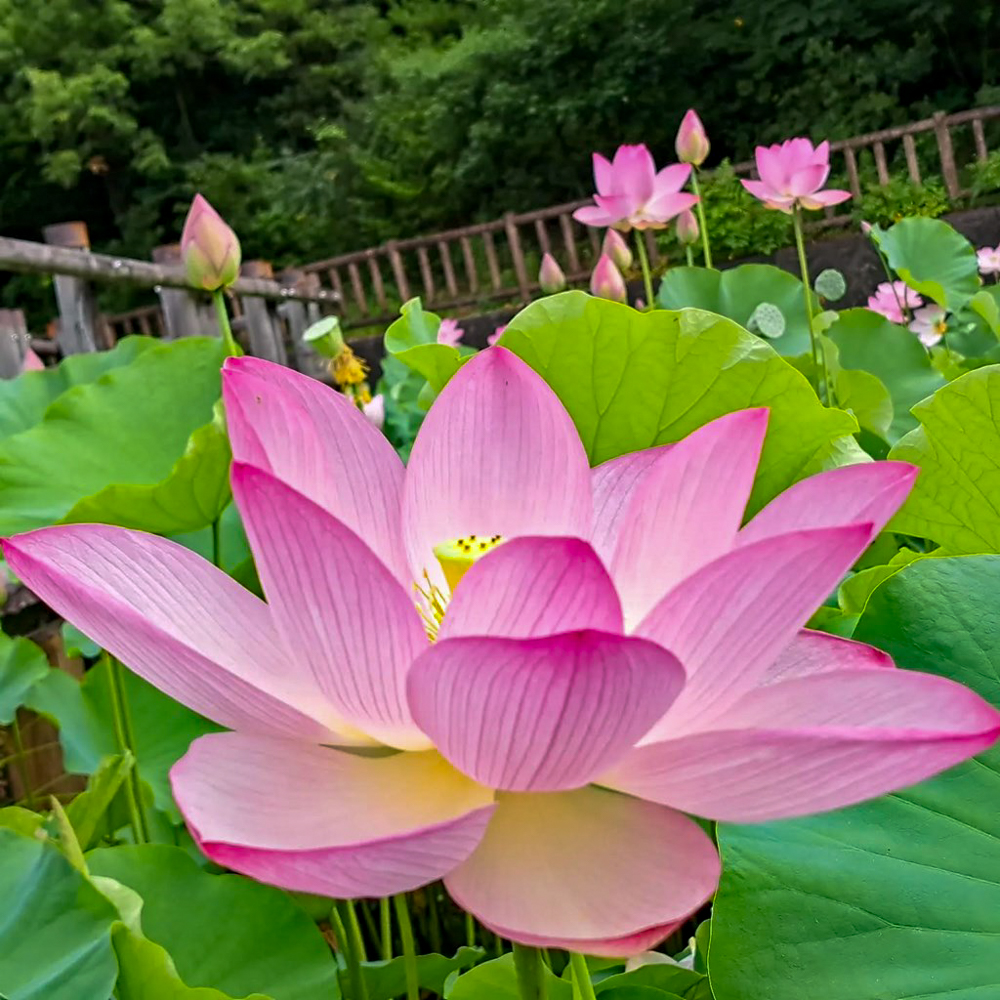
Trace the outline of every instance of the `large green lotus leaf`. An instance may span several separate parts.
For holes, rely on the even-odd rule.
[[[211,338],[190,338],[142,350],[130,364],[110,370],[95,381],[69,389],[47,408],[44,419],[32,428],[0,442],[0,534],[14,533],[57,522],[68,515],[79,502],[115,485],[153,486],[168,478],[187,449],[191,433],[208,422],[220,393],[221,342]],[[129,512],[132,526],[158,528],[166,516],[170,521],[188,520],[192,529],[203,524],[201,509],[164,511],[159,504],[164,500],[152,490],[139,508]],[[189,493],[182,490],[174,498],[190,503]],[[92,508],[89,517],[101,514]]]
[[[913,408],[921,425],[902,438],[892,449],[889,458],[913,462],[922,470],[908,499],[889,525],[893,530],[934,540],[951,553],[1000,552],[1000,364],[971,371],[938,390],[933,396]]]
[[[805,378],[766,344],[728,319],[700,310],[638,312],[632,308],[573,291],[539,300],[518,314],[508,327],[502,343],[534,368],[554,390],[572,416],[593,465],[622,454],[677,440],[725,413],[752,407],[770,407],[770,420],[760,466],[748,509],[751,514],[794,482],[823,469],[865,458],[852,439],[858,423],[847,412],[823,407]]]
[[[943,220],[923,217],[909,217],[901,220],[887,230],[873,229],[874,238],[891,267],[908,286],[952,312],[962,308],[980,289],[976,252],[969,241]]]
[[[1000,747],[995,746],[974,759],[907,790],[853,808],[799,820],[753,826],[719,825],[724,876],[715,906],[708,964],[716,1000],[986,1000],[997,994],[1000,965]],[[920,560],[902,570],[872,593],[854,637],[888,651],[901,668],[917,669],[957,679],[1000,706],[1000,556],[984,555]]]
[[[471,350],[437,342],[436,337],[441,321],[434,313],[424,313],[419,298],[411,299],[401,307],[401,316],[387,328],[384,338],[386,352],[424,377],[433,393],[439,392],[471,354]]]
[[[894,414],[890,430],[890,441],[894,442],[916,426],[917,420],[910,412],[913,406],[945,384],[945,380],[933,367],[925,349],[910,331],[867,309],[849,309],[842,312],[826,334],[838,347],[840,364],[843,369],[866,371],[878,377],[887,388],[892,399]]]
[[[122,339],[112,350],[71,355],[54,367],[24,373],[14,379],[0,381],[0,440],[30,428],[41,421],[49,405],[70,388],[93,382],[110,370],[128,365],[142,352],[155,346],[160,342],[152,338],[133,336]]]
[[[666,272],[660,286],[658,300],[661,308],[673,310],[692,307],[724,315],[746,328],[755,310],[763,303],[772,304],[780,310],[785,320],[785,331],[781,336],[767,341],[775,351],[788,357],[810,352],[809,325],[801,281],[788,272],[770,265],[746,264],[722,271],[697,267],[673,267]]]
[[[109,523],[161,534],[189,532],[215,522],[231,499],[229,479],[231,452],[220,404],[215,418],[192,433],[184,452],[164,481],[152,485],[114,484],[78,502],[62,519],[63,523]]]
[[[111,928],[118,918],[116,909],[55,847],[38,838],[23,836],[9,829],[0,829],[0,994],[14,1000],[103,1000],[111,996],[117,970],[111,944]]]
[[[93,773],[104,757],[118,753],[110,705],[107,663],[101,662],[86,672],[82,683],[61,670],[52,669],[23,698],[27,706],[53,719],[59,727],[65,767],[71,773]],[[156,806],[178,823],[181,818],[171,794],[168,776],[170,768],[186,751],[192,740],[205,733],[219,731],[219,727],[181,705],[127,669],[121,674],[135,741],[136,768],[142,780],[150,785]]]
[[[204,872],[182,849],[165,845],[143,845],[99,849],[86,854],[91,873],[112,878],[138,893],[143,901],[141,922],[144,936],[164,947],[171,956],[181,981],[191,987],[212,987],[237,998],[260,992],[276,1000],[314,1000],[339,997],[336,963],[319,929],[284,892],[233,874],[215,875]]]
[[[521,1000],[522,995],[519,989],[513,955],[508,953],[501,957],[479,965],[445,984],[444,996],[450,1000]],[[556,976],[544,965],[542,971],[546,1000],[573,1000],[573,988],[571,983]]]
[[[0,724],[7,725],[13,721],[16,711],[24,702],[26,696],[36,683],[49,673],[50,666],[42,649],[29,640],[21,637],[12,638],[0,632]]]

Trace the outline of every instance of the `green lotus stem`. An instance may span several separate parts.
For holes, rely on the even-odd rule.
[[[476,937],[475,922],[472,914],[467,912],[465,915],[465,922],[466,944],[470,947],[475,947],[476,943]]]
[[[221,549],[221,515],[213,520],[211,525],[213,552],[213,564],[218,568],[222,568]]]
[[[214,291],[212,295],[219,327],[226,353],[230,357],[240,356],[242,352],[235,341],[230,324],[224,294],[221,288]]]
[[[804,294],[807,320],[810,338],[812,357],[816,374],[816,389],[818,395],[821,387],[820,379],[822,375],[822,386],[825,387],[827,406],[834,406],[834,400],[830,378],[825,355],[820,348],[814,327],[814,318],[802,224],[801,209],[796,205],[793,211],[793,226]]]
[[[367,962],[367,953],[354,901],[352,900],[345,900],[344,905],[347,915],[347,929],[351,938],[352,946],[355,950],[360,962]]]
[[[443,949],[439,908],[435,892],[435,887],[433,884],[427,888],[427,892],[429,916],[429,934],[431,947],[432,951],[441,953]]]
[[[635,241],[642,271],[644,283],[644,287],[647,298],[646,305],[646,309],[649,310],[653,308],[653,289],[651,272],[647,252],[645,245],[643,232],[637,229],[635,232]]]
[[[108,677],[108,686],[113,725],[120,752],[128,751],[133,756],[133,764],[124,783],[126,805],[135,843],[144,844],[150,841],[149,827],[146,819],[138,770],[137,756],[126,694],[121,672],[121,664],[105,651],[103,655]]]
[[[382,960],[387,961],[393,957],[392,950],[391,906],[389,897],[383,897],[379,901],[381,956]]]
[[[542,963],[540,951],[536,948],[521,945],[515,942],[513,946],[513,954],[518,984],[521,1000],[544,1000],[546,993],[546,986],[544,978],[545,971]]]
[[[15,761],[24,792],[24,799],[29,809],[34,810],[36,805],[27,766],[26,755],[19,724],[15,712],[11,725],[11,729],[15,750],[13,757],[6,759]]]
[[[702,241],[705,267],[709,268],[713,267],[707,226],[704,212],[700,188],[698,181],[698,172],[697,168],[693,167],[691,173],[692,186],[693,192],[698,199],[696,206]]]
[[[361,968],[360,948],[363,947],[359,935],[351,927],[351,911],[343,900],[334,903],[331,915],[331,923],[337,943],[345,963],[350,990],[351,1000],[368,1000],[366,987]]]
[[[586,962],[583,956],[575,952],[570,952],[570,962],[574,984],[579,991],[581,1000],[596,1000],[594,989]]]
[[[694,266],[693,253],[691,246],[687,245],[685,248],[687,266],[691,267]]]
[[[393,899],[397,922],[399,926],[404,962],[407,996],[407,1000],[419,1000],[419,982],[415,946],[412,925],[405,894],[397,894]]]

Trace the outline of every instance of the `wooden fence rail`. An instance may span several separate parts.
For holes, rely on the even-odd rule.
[[[382,245],[302,265],[304,271],[317,275],[324,286],[342,296],[346,327],[377,325],[393,320],[401,303],[418,294],[427,306],[441,310],[493,303],[526,304],[538,289],[537,276],[541,255],[547,252],[555,257],[572,284],[585,281],[599,254],[600,233],[573,220],[572,213],[589,199],[523,213],[508,213],[502,218],[423,236],[390,241]],[[960,167],[989,157],[985,123],[1000,118],[1000,105],[946,115],[940,112],[924,120],[831,143],[831,174],[842,177],[856,201],[862,197],[867,181],[874,186],[885,186],[895,177],[904,177],[919,185],[932,175],[939,176],[950,198],[956,199],[965,194]],[[828,208],[816,225],[823,227],[846,226],[853,218],[848,210]],[[646,245],[654,265],[660,262],[653,234],[646,232]],[[735,165],[737,175],[752,176],[755,164],[748,162]]]

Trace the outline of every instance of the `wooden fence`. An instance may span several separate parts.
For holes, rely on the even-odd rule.
[[[219,335],[215,313],[208,295],[191,288],[181,263],[179,244],[157,247],[150,262],[91,253],[85,224],[75,222],[46,227],[43,244],[0,237],[0,270],[52,274],[59,317],[51,326],[52,339],[30,336],[21,310],[0,310],[0,377],[12,377],[20,371],[28,346],[40,354],[71,354],[111,348],[120,337],[136,332],[168,339],[194,335]],[[317,277],[298,269],[288,269],[275,276],[267,261],[244,262],[240,276],[227,292],[234,332],[253,355],[312,371],[318,360],[303,344],[301,335],[309,324],[338,306],[337,294],[320,287]],[[122,283],[155,290],[159,303],[117,315],[102,315],[97,306],[97,286],[103,283]]]
[[[573,284],[585,281],[597,260],[601,233],[572,219],[575,209],[590,203],[588,199],[519,214],[508,213],[499,219],[428,235],[401,240],[303,265],[302,271],[319,276],[321,285],[341,297],[347,326],[379,325],[394,319],[401,303],[418,294],[427,306],[443,310],[499,303],[526,305],[538,290],[537,276],[541,255],[551,252]],[[893,176],[904,177],[920,185],[929,175],[939,176],[951,200],[965,195],[960,167],[986,159],[989,153],[984,123],[1000,117],[1000,105],[948,115],[941,113],[920,121],[831,143],[832,176],[841,176],[856,200],[863,195],[863,183],[869,179],[876,186],[888,184]],[[828,208],[818,226],[846,226],[853,217],[843,209]],[[646,231],[646,245],[654,266],[661,261],[653,234]],[[753,162],[737,164],[737,175],[753,176]]]

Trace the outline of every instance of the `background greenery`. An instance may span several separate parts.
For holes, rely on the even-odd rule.
[[[155,244],[176,238],[185,204],[195,189],[202,189],[242,235],[247,257],[263,256],[281,264],[354,250],[374,242],[585,195],[589,188],[589,150],[646,140],[659,158],[672,157],[673,131],[687,106],[698,106],[713,139],[712,162],[745,159],[755,143],[797,133],[841,137],[912,119],[936,109],[955,110],[998,99],[998,8],[953,0],[873,0],[861,6],[836,0],[629,0],[380,0],[0,0],[0,232],[36,239],[41,225],[76,217],[87,220],[97,246],[144,257]]]

